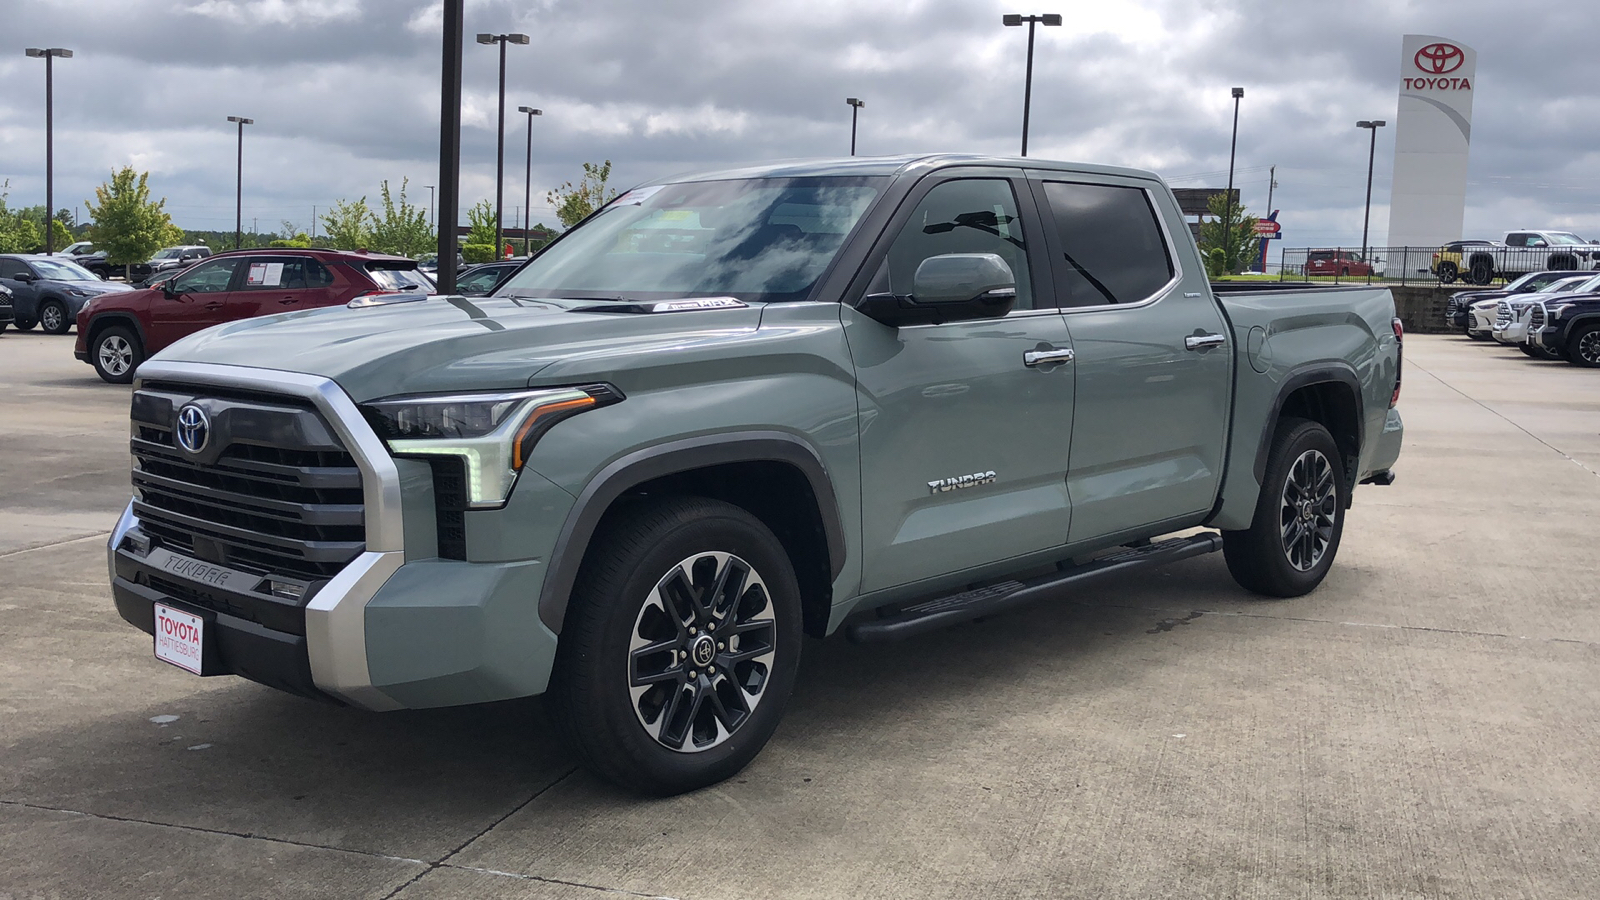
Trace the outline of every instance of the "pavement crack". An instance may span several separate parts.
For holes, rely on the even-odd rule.
[[[446,868],[456,871],[484,874],[532,882],[575,887],[606,893],[632,897],[649,898],[649,900],[675,900],[665,895],[652,894],[567,880],[476,867],[442,863],[438,868]]]
[[[1559,448],[1551,444],[1510,418],[1471,395],[1461,390],[1434,373],[1413,362],[1410,367],[1427,374],[1437,382],[1510,425],[1592,475],[1600,478],[1600,473]]]
[[[549,783],[537,790],[528,798],[514,807],[435,861],[425,864],[424,870],[391,891],[381,900],[391,900],[430,873],[441,868],[451,868],[464,869],[469,867],[451,865],[449,860],[520,811],[532,803],[545,793],[564,781],[576,772],[579,767],[573,766]],[[549,879],[533,879],[543,881]]]
[[[371,858],[415,864],[421,866],[427,866],[426,861],[361,850],[353,849],[251,833],[135,818],[11,800],[0,799],[1,806],[57,813],[120,823],[145,825],[210,835],[231,837],[332,852],[358,855]]]
[[[8,551],[0,552],[0,559],[35,551],[91,539],[110,537],[110,531],[100,531],[70,537],[55,541]]]

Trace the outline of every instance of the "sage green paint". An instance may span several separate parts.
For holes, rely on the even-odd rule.
[[[492,510],[469,510],[464,515],[467,560],[471,562],[503,562],[545,558],[556,542],[561,527],[574,503],[574,497],[531,469],[525,468],[519,475],[505,507]]]
[[[400,477],[402,504],[402,517],[405,555],[407,562],[437,557],[436,505],[431,467],[424,461],[412,459],[396,459],[395,464]]]

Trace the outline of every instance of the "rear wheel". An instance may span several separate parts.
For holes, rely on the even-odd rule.
[[[602,777],[642,793],[669,795],[703,787],[730,777],[750,762],[774,732],[794,683],[801,642],[801,603],[793,568],[779,540],[754,515],[728,503],[698,498],[669,498],[640,504],[621,513],[596,535],[574,590],[548,695],[561,728],[583,764]]]
[[[1488,285],[1492,279],[1493,271],[1491,262],[1486,259],[1478,259],[1473,261],[1469,270],[1470,280],[1476,285]]]
[[[1600,367],[1600,322],[1585,327],[1575,332],[1569,340],[1567,347],[1567,360],[1573,364],[1582,367]]]
[[[44,332],[48,334],[57,335],[66,334],[72,324],[64,304],[57,300],[47,300],[39,307],[39,322]]]
[[[108,383],[127,384],[132,382],[135,369],[144,360],[143,352],[136,336],[127,328],[120,326],[111,326],[97,333],[90,347],[90,359],[98,375]]]
[[[1331,566],[1339,546],[1348,489],[1338,448],[1329,431],[1318,422],[1288,417],[1277,425],[1252,525],[1245,531],[1224,531],[1224,556],[1236,583],[1248,590],[1273,597],[1293,597],[1308,593],[1319,585]]]

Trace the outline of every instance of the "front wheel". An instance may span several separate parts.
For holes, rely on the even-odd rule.
[[[750,762],[774,732],[795,682],[801,642],[801,602],[793,567],[778,539],[754,515],[725,502],[689,497],[646,501],[618,512],[595,536],[573,592],[548,695],[558,722],[579,759],[597,775],[640,793],[670,795],[703,787],[731,777]]]
[[[12,324],[18,331],[29,331],[33,329],[37,323],[34,319],[27,317],[16,317]]]
[[[106,382],[116,384],[127,384],[132,382],[135,369],[143,360],[143,352],[136,336],[126,328],[112,325],[96,334],[90,348],[90,358],[97,374]]]
[[[1256,593],[1277,597],[1293,597],[1309,593],[1321,583],[1331,566],[1339,546],[1348,491],[1340,453],[1329,431],[1318,422],[1288,417],[1277,425],[1253,521],[1250,529],[1224,532],[1224,555],[1230,572],[1241,587]]]
[[[44,332],[53,335],[59,335],[66,334],[70,328],[72,323],[67,313],[65,305],[56,300],[50,300],[42,304],[39,310],[39,322]]]
[[[1453,283],[1457,280],[1458,274],[1457,266],[1453,263],[1448,262],[1439,264],[1437,275],[1440,282],[1444,284],[1449,284]]]
[[[1588,326],[1573,334],[1568,343],[1567,358],[1572,364],[1582,367],[1600,367],[1600,324]]]

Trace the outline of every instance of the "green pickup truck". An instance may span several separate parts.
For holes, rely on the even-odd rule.
[[[1172,192],[1147,171],[1031,160],[948,155],[788,163],[665,180],[629,191],[540,252],[488,298],[371,296],[340,306],[219,325],[175,344],[139,367],[131,404],[134,496],[108,543],[113,595],[121,617],[154,637],[155,657],[199,675],[235,674],[284,690],[373,710],[451,706],[543,694],[574,753],[600,775],[645,793],[678,793],[737,773],[773,734],[795,681],[804,635],[891,641],[1068,592],[1072,586],[1219,549],[1243,589],[1280,598],[1314,590],[1332,564],[1355,486],[1389,483],[1400,448],[1401,330],[1387,289],[1213,289]]]

